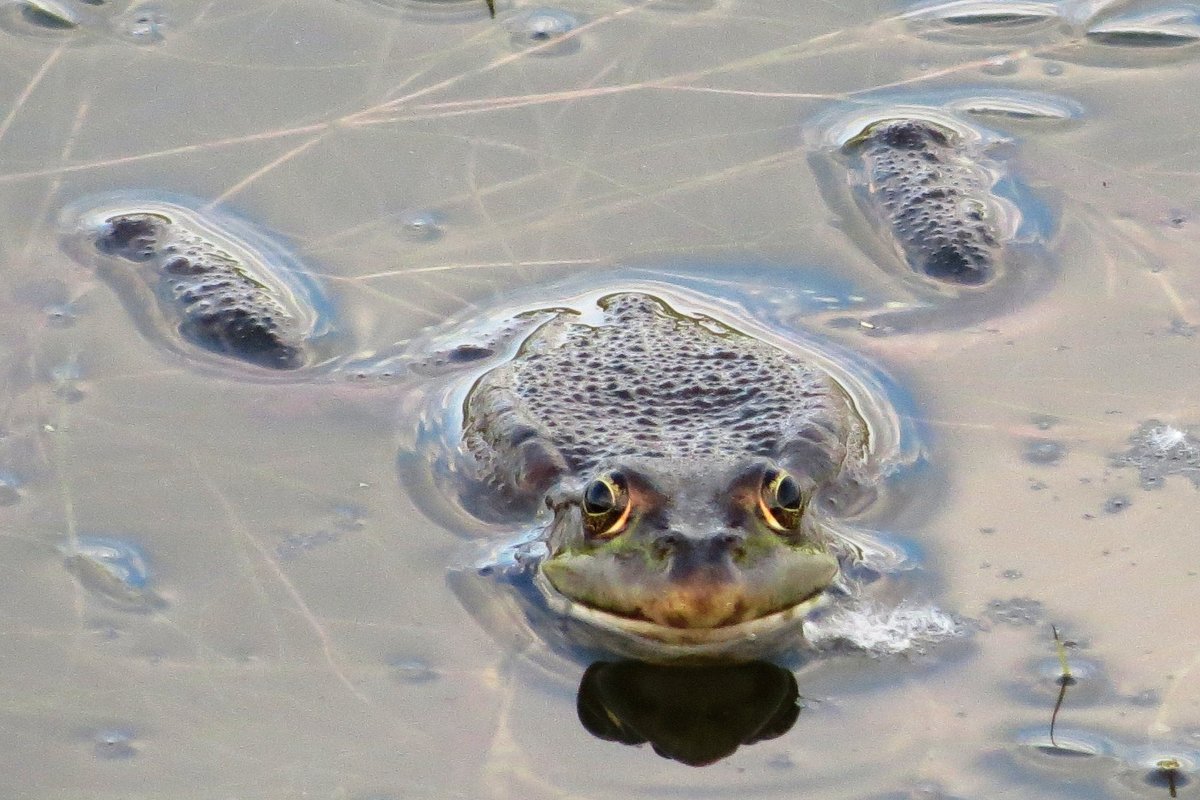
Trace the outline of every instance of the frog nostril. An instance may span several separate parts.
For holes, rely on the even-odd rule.
[[[728,532],[715,537],[718,544],[718,551],[730,554],[735,557],[739,557],[744,555],[744,550],[745,536],[740,533]]]
[[[683,538],[679,533],[669,532],[660,535],[654,539],[655,550],[661,555],[667,555],[675,553],[683,543]]]

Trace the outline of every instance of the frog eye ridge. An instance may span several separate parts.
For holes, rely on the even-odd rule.
[[[798,482],[785,471],[777,469],[769,469],[764,474],[759,500],[759,508],[764,520],[772,529],[780,532],[794,530],[799,527],[806,501]]]
[[[617,535],[624,529],[630,514],[629,494],[626,482],[620,474],[614,471],[599,476],[588,483],[582,494],[581,505],[584,526],[588,534],[594,537],[606,538]]]

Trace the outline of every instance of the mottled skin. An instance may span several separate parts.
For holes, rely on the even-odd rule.
[[[818,516],[833,495],[842,500],[869,484],[867,427],[846,390],[817,364],[705,318],[686,317],[647,295],[629,293],[604,297],[600,321],[586,324],[574,312],[562,312],[530,334],[513,360],[485,374],[472,389],[466,403],[465,440],[477,478],[517,501],[543,501],[554,511],[542,575],[556,591],[587,608],[636,625],[653,637],[656,629],[719,629],[792,609],[820,594],[837,577],[838,563]]]

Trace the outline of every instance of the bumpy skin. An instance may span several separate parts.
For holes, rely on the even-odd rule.
[[[154,272],[155,291],[162,305],[169,307],[167,316],[179,319],[179,334],[201,347],[270,369],[297,369],[306,363],[304,335],[279,289],[252,275],[253,268],[166,215],[131,211],[110,216],[95,233],[94,246],[103,254],[150,266]]]
[[[901,119],[876,122],[845,146],[861,159],[869,211],[884,224],[912,270],[937,281],[973,287],[991,282],[1000,270],[1001,244],[997,222],[1000,212],[991,190],[994,179],[963,149],[960,136],[950,129],[922,119]]]
[[[813,484],[860,476],[866,445],[866,427],[841,386],[828,373],[781,350],[711,322],[702,323],[677,314],[650,296],[630,293],[607,297],[603,325],[594,328],[562,315],[543,326],[525,342],[517,359],[484,375],[469,394],[465,439],[484,479],[501,490],[540,495],[564,475],[586,476],[604,462],[621,456],[665,459],[694,464],[734,457],[782,458],[801,464]]]
[[[818,520],[825,494],[868,483],[868,429],[850,397],[833,377],[811,362],[708,320],[688,317],[643,294],[618,294],[599,301],[604,313],[599,324],[587,324],[564,311],[531,334],[514,360],[485,374],[471,390],[466,405],[465,443],[478,478],[515,499],[544,500],[554,511],[541,572],[556,594],[569,598],[567,613],[583,613],[602,627],[630,632],[646,640],[689,645],[703,644],[715,628],[728,631],[785,615],[789,620],[837,577],[834,544]],[[628,513],[612,528],[587,511],[589,492],[607,479],[619,482]],[[773,480],[788,474],[804,502],[785,527],[767,509]]]

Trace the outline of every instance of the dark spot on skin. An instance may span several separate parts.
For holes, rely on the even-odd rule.
[[[96,243],[97,248],[103,252],[139,262],[148,261],[156,255],[153,246],[159,233],[159,223],[150,215],[129,215],[116,217],[108,221],[108,229],[106,235],[99,237]]]
[[[982,266],[975,263],[958,248],[951,246],[945,246],[932,253],[925,262],[925,273],[931,277],[967,285],[978,285],[985,282],[989,276],[988,270]]]

